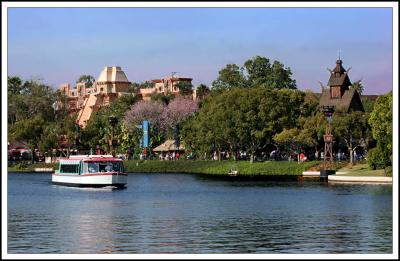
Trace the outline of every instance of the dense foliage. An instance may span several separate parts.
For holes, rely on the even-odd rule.
[[[192,118],[184,126],[184,140],[186,145],[198,154],[209,154],[215,151],[228,151],[234,159],[240,150],[247,151],[250,155],[250,159],[252,162],[258,151],[265,149],[267,145],[271,143],[272,136],[280,132],[285,128],[289,128],[294,127],[296,120],[301,113],[301,106],[305,95],[301,91],[285,89],[279,90],[274,90],[259,88],[235,88],[228,91],[225,91],[218,95],[214,95],[207,98],[197,116]]]
[[[25,81],[16,76],[8,77],[8,90],[7,94],[8,102],[8,130],[9,140],[25,141],[31,151],[37,150],[41,148],[42,152],[49,152],[53,147],[55,143],[48,143],[49,137],[54,140],[55,136],[49,130],[54,129],[54,126],[59,119],[64,120],[66,116],[65,112],[61,111],[57,112],[54,108],[53,105],[56,100],[57,94],[50,86],[46,85],[39,80],[32,79]]]
[[[197,102],[193,101],[190,97],[178,96],[170,101],[168,104],[163,103],[158,100],[144,101],[140,101],[136,103],[128,110],[124,113],[124,123],[127,128],[136,138],[137,142],[140,142],[140,138],[142,134],[142,131],[139,126],[141,125],[144,120],[148,120],[150,124],[150,147],[153,148],[159,145],[167,138],[178,138],[174,133],[181,123],[182,123],[196,112],[198,111],[198,107]]]
[[[393,126],[392,117],[392,107],[393,103],[392,96],[392,91],[387,94],[379,97],[374,104],[374,108],[369,117],[368,121],[372,128],[373,137],[377,142],[377,146],[376,150],[370,153],[368,163],[373,168],[379,167],[378,168],[391,165],[392,157],[392,124]]]
[[[224,68],[219,71],[219,76],[212,84],[213,90],[218,91],[239,87],[239,88],[244,87],[250,88],[252,87],[270,89],[296,89],[296,81],[291,78],[292,73],[290,68],[285,68],[283,64],[278,61],[271,62],[267,57],[256,56],[246,61],[242,67],[235,64],[229,64]]]
[[[354,151],[359,147],[366,147],[368,138],[370,135],[370,128],[368,124],[368,113],[358,112],[360,111],[346,112],[339,111],[334,113],[333,120],[333,134],[338,141],[343,141],[345,146],[347,147],[350,159],[350,163],[353,163],[353,159]]]
[[[125,153],[130,146],[135,146],[135,138],[128,130],[123,120],[123,114],[136,102],[136,98],[131,95],[124,95],[107,107],[103,107],[91,117],[85,129],[81,130],[80,137],[80,142],[84,147],[93,149],[97,147],[98,144],[101,149],[110,152],[110,141],[113,135],[118,146],[117,153]],[[112,116],[117,117],[117,124],[114,129],[110,124],[108,119]]]

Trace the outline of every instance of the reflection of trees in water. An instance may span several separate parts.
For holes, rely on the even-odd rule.
[[[14,253],[18,252],[41,253],[47,252],[76,253],[275,253],[389,253],[392,249],[392,227],[391,186],[342,186],[316,182],[281,182],[221,181],[199,178],[195,175],[171,174],[139,174],[129,175],[129,187],[123,190],[71,188],[47,184],[49,176],[28,174],[22,179],[20,174],[9,177],[10,185],[8,228],[9,250]],[[17,197],[16,192],[24,196]],[[25,202],[28,197],[31,201]]]

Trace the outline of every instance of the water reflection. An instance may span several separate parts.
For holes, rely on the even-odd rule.
[[[196,175],[168,174],[130,174],[127,188],[123,190],[99,189],[78,189],[49,185],[47,181],[51,176],[21,174],[9,177],[8,206],[8,253],[390,253],[392,249],[392,192],[389,186],[344,186],[315,182],[230,181],[199,179]]]

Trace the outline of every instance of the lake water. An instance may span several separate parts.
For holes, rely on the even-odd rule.
[[[197,175],[181,174],[129,174],[127,188],[115,190],[107,188],[98,189],[65,187],[51,184],[51,174],[8,173],[8,253],[90,253],[94,254],[113,253],[194,253],[198,254],[215,253],[299,253],[303,254],[324,253],[392,253],[392,187],[387,185],[334,185],[317,181],[289,182],[221,180],[209,179]]]

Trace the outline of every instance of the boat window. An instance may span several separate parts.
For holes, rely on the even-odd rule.
[[[120,162],[113,162],[113,171],[118,172],[123,172],[122,167],[122,163]]]
[[[123,167],[122,162],[89,162],[84,164],[83,169],[84,172],[94,173],[99,172],[123,172]]]
[[[67,165],[61,165],[60,168],[60,172],[63,173],[78,173],[79,171],[79,165],[77,164],[69,164]]]
[[[94,173],[99,172],[99,166],[97,162],[90,162],[89,161],[88,166],[89,173]]]
[[[113,166],[111,162],[100,162],[99,164],[99,168],[100,172],[110,172],[114,169],[113,168],[112,166]]]
[[[81,173],[88,173],[89,172],[88,167],[88,163],[87,162],[83,162],[82,165],[82,169]]]

